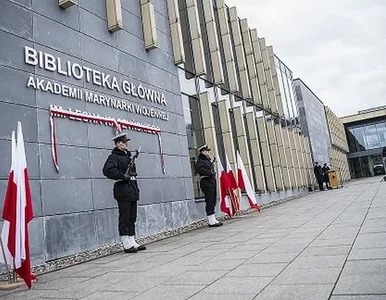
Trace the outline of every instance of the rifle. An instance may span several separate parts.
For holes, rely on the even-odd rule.
[[[131,161],[125,173],[125,175],[129,175],[130,174],[135,162],[135,161],[139,156],[141,149],[141,148],[140,146],[138,150],[135,150],[135,153],[131,160]]]

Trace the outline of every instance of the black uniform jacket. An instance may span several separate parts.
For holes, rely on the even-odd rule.
[[[322,168],[320,165],[316,165],[318,166],[314,166],[314,173],[317,178],[321,178],[323,177]]]
[[[114,198],[118,201],[139,201],[139,191],[138,186],[136,180],[126,180],[124,175],[131,161],[131,153],[123,151],[117,148],[114,148],[109,156],[106,161],[103,168],[103,174],[108,178],[113,180],[117,180],[114,185]],[[136,176],[136,167],[134,163],[131,171],[129,175],[132,176]]]
[[[330,168],[327,166],[323,166],[322,169],[322,173],[325,180],[325,181],[329,181],[329,174]]]
[[[210,158],[201,153],[200,153],[197,160],[195,167],[196,169],[196,173],[197,173],[201,176],[205,176],[215,181],[216,180],[215,176],[216,176],[213,163]]]

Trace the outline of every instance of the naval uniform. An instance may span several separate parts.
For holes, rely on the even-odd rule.
[[[217,196],[216,176],[213,163],[210,158],[200,152],[195,167],[196,171],[201,177],[200,183],[200,187],[203,192],[205,197],[206,207],[206,212],[207,216],[215,215],[215,208]]]
[[[112,151],[105,163],[103,169],[103,174],[110,179],[116,180],[113,191],[114,193],[114,197],[118,203],[119,213],[119,236],[135,236],[135,224],[137,216],[137,202],[139,199],[139,190],[136,178],[137,175],[135,163],[129,175],[124,175],[132,159],[129,151],[123,151],[116,147]]]

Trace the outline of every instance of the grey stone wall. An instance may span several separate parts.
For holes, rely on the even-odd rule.
[[[322,164],[330,161],[328,149],[331,145],[331,142],[328,128],[324,105],[319,99],[300,79],[296,79],[294,82],[296,97],[298,102],[300,122],[304,131],[305,136],[309,136],[311,147],[313,160]]]
[[[118,241],[117,224],[117,207],[112,195],[112,182],[104,178],[100,170],[113,145],[111,139],[115,133],[112,127],[57,118],[56,124],[60,173],[56,172],[51,155],[49,109],[50,104],[97,114],[157,125],[161,127],[165,158],[166,174],[162,174],[157,136],[150,134],[128,130],[131,140],[131,148],[135,149],[142,145],[142,153],[137,164],[141,194],[137,228],[138,237],[181,226],[204,216],[203,205],[194,201],[185,127],[177,69],[174,62],[165,0],[154,0],[159,48],[148,52],[144,48],[140,15],[139,0],[122,0],[124,29],[113,34],[107,31],[105,0],[79,0],[79,5],[63,10],[59,8],[57,0],[3,0],[0,15],[0,148],[2,159],[0,166],[0,208],[2,206],[10,165],[10,138],[18,120],[22,121],[31,184],[35,219],[30,224],[31,251],[34,265],[57,258],[92,249]],[[163,93],[169,105],[162,106],[92,84],[84,79],[80,80],[26,64],[24,60],[24,50],[25,46],[83,65],[117,77],[121,81],[126,79]],[[25,85],[30,75],[48,80],[154,108],[169,113],[169,121],[158,120],[95,104],[29,88]]]

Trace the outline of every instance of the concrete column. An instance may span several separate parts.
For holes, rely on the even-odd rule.
[[[256,29],[252,29],[250,32],[253,50],[254,57],[256,65],[256,69],[257,73],[261,96],[261,100],[263,107],[268,109],[270,108],[269,104],[269,100],[267,84],[266,75],[265,73],[263,61],[262,54],[260,47],[259,38]]]
[[[275,178],[276,186],[278,190],[283,190],[284,188],[284,184],[282,175],[281,164],[276,136],[276,134],[274,126],[274,122],[275,121],[271,120],[266,122],[268,131],[268,140],[271,153],[272,162]]]
[[[256,64],[254,56],[254,52],[248,24],[247,19],[244,19],[240,21],[242,37],[243,37],[243,42],[245,51],[247,66],[249,78],[253,101],[257,105],[262,105],[262,103],[258,78],[256,67]]]
[[[299,135],[299,140],[301,149],[302,157],[302,165],[303,181],[303,185],[308,187],[309,177],[307,166],[307,160],[305,144],[305,138],[303,135]]]
[[[253,167],[255,175],[255,185],[256,189],[261,193],[266,193],[267,189],[265,181],[265,178],[261,156],[262,155],[260,145],[258,130],[256,122],[255,112],[247,112],[246,115],[247,125],[251,151],[251,155],[253,162]]]
[[[233,110],[234,117],[235,119],[236,131],[239,149],[240,154],[244,164],[251,183],[253,188],[253,179],[251,166],[250,155],[248,145],[247,135],[245,127],[243,114],[242,109],[242,107],[235,107]]]
[[[212,150],[215,156],[217,152],[218,154],[218,149],[216,135],[215,127],[211,101],[209,92],[205,92],[200,94],[199,99],[200,97],[200,101],[202,120],[203,124],[205,141]]]
[[[294,187],[298,188],[300,187],[302,183],[300,170],[299,166],[300,164],[297,151],[296,137],[297,136],[293,128],[290,132],[289,130],[289,136],[291,145],[291,149],[293,158],[293,161],[294,173],[296,181],[296,186]]]
[[[123,28],[122,11],[121,4],[121,0],[106,0],[107,21],[108,29],[111,32],[115,32],[122,29]],[[72,4],[70,3],[74,1],[62,1],[63,5],[65,4],[67,5]]]
[[[305,165],[307,176],[307,186],[312,186],[313,184],[313,173],[312,158],[309,145],[309,141],[308,137],[303,136],[303,146],[305,157]]]
[[[276,102],[276,106],[275,111],[281,116],[279,117],[284,117],[284,113],[282,99],[278,77],[277,72],[275,58],[274,52],[272,46],[268,46],[267,48],[270,64],[272,77],[273,83],[273,87],[275,92]]]
[[[212,0],[204,0],[203,3],[204,13],[207,32],[209,44],[209,48],[212,66],[214,79],[214,84],[222,84],[225,82],[221,58],[217,31],[214,14],[213,4]]]
[[[217,7],[217,11],[219,22],[220,33],[223,47],[224,51],[225,64],[228,80],[229,88],[231,93],[238,92],[239,88],[237,76],[236,71],[235,59],[234,58],[230,34],[227,10],[225,5],[224,0],[216,0]]]
[[[154,49],[158,47],[158,42],[156,26],[154,8],[154,6],[152,2],[154,0],[141,0],[141,16],[143,32],[145,47],[146,50],[150,50]]]
[[[257,119],[257,125],[260,139],[260,143],[262,154],[263,163],[265,174],[267,189],[269,192],[273,192],[277,190],[272,163],[271,152],[270,150],[268,137],[267,128],[266,122],[264,117],[260,117],[258,118]]]
[[[77,0],[59,0],[59,5],[62,9],[66,9],[71,7],[77,4]]]
[[[169,20],[173,50],[175,64],[185,63],[185,55],[183,42],[179,12],[178,0],[167,0]]]
[[[237,170],[236,165],[235,148],[233,142],[233,136],[231,126],[229,111],[227,103],[228,102],[224,99],[218,102],[219,113],[220,117],[221,128],[223,139],[225,152],[227,155],[232,168],[235,173],[236,168]]]
[[[303,169],[304,170],[303,164],[304,165],[302,149],[301,150],[300,140],[299,129],[295,128],[297,129],[294,129],[294,136],[296,147],[296,151],[297,155],[299,172],[300,177],[299,184],[300,182],[300,187],[304,187],[305,185],[305,181]]]
[[[288,160],[286,154],[285,143],[283,133],[284,130],[280,124],[276,124],[275,126],[275,130],[278,144],[279,155],[280,159],[280,164],[282,172],[283,184],[285,189],[291,189],[291,182],[289,170],[289,165]]]
[[[195,73],[197,75],[203,75],[207,73],[204,52],[200,23],[197,4],[197,0],[190,0],[186,2],[187,4],[188,17],[189,21],[190,34],[192,45]]]
[[[260,38],[259,41],[260,48],[261,50],[262,58],[264,69],[268,94],[268,98],[269,100],[267,109],[271,109],[270,110],[275,112],[274,108],[276,104],[276,97],[275,92],[273,87],[273,83],[270,64],[268,54],[265,38]]]
[[[241,34],[240,27],[239,19],[237,13],[236,7],[232,7],[229,9],[229,13],[231,25],[233,41],[235,49],[236,59],[237,64],[238,68],[238,72],[240,80],[242,98],[246,99],[252,98],[247,67],[245,58],[245,54],[243,42]]]
[[[287,127],[283,131],[283,138],[287,160],[288,170],[290,177],[291,184],[291,188],[297,188],[297,180],[294,167],[295,167],[294,158],[293,156],[292,145],[291,141],[292,137]]]

